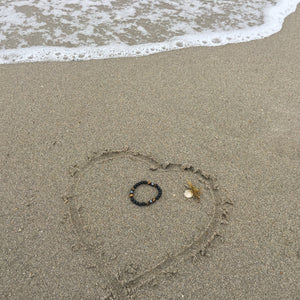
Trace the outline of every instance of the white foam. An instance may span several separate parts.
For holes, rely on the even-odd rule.
[[[117,2],[113,6],[110,0],[101,1],[101,7],[93,0],[65,0],[63,6],[59,0],[40,0],[38,4],[30,3],[34,0],[20,1],[11,0],[7,5],[0,4],[0,64],[24,62],[85,60],[121,57],[140,56],[189,47],[202,46],[217,46],[233,43],[245,42],[269,36],[281,30],[285,17],[295,11],[300,0],[254,0],[248,1],[240,0],[230,1],[214,0],[210,2],[194,1],[157,1],[144,0],[136,1],[130,0]]]

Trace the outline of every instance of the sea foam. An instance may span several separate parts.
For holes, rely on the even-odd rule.
[[[82,60],[137,56],[142,56],[170,50],[199,46],[219,46],[231,43],[245,42],[269,36],[281,30],[285,17],[295,11],[300,0],[201,0],[141,0],[137,1],[129,0],[65,0],[62,5],[61,0],[23,0],[6,0],[0,6],[0,64],[21,62]]]

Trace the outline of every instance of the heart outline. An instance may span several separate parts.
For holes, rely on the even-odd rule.
[[[125,299],[133,295],[134,291],[152,279],[161,275],[163,271],[170,267],[175,265],[180,261],[196,256],[196,255],[205,256],[207,249],[212,242],[219,234],[217,231],[218,227],[227,219],[228,211],[225,207],[227,205],[232,205],[232,201],[225,197],[221,197],[219,187],[215,178],[192,166],[187,164],[173,163],[161,163],[155,159],[150,155],[132,151],[128,148],[120,150],[106,150],[103,152],[94,152],[88,157],[87,162],[84,162],[81,167],[77,164],[71,167],[69,171],[71,182],[65,196],[63,198],[68,206],[72,223],[78,237],[78,243],[86,250],[85,254],[88,259],[92,261],[98,261],[93,266],[97,272],[104,274],[106,276],[101,276],[103,287],[110,290],[110,294],[109,298]],[[170,255],[165,259],[150,269],[125,282],[123,282],[116,278],[99,258],[100,253],[95,249],[98,249],[96,239],[89,236],[90,233],[88,228],[86,228],[80,215],[80,208],[76,207],[76,196],[74,192],[77,183],[80,178],[80,174],[91,166],[96,162],[104,163],[120,156],[126,157],[130,156],[136,159],[143,160],[151,163],[156,168],[166,169],[179,168],[184,171],[188,171],[196,174],[200,182],[204,183],[208,188],[214,200],[214,212],[209,223],[203,233],[189,245],[177,253]]]

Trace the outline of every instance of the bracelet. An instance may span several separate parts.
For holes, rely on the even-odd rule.
[[[152,183],[154,182],[146,181],[141,181],[137,183],[136,183],[130,191],[130,192],[129,196],[131,201],[135,204],[139,206],[148,206],[151,204],[152,204],[157,201],[161,197],[162,193],[162,191],[158,184]],[[146,202],[138,202],[138,201],[134,199],[134,192],[137,187],[144,184],[149,185],[155,187],[158,191],[158,193],[156,197]]]

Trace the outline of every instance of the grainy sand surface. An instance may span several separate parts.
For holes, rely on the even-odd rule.
[[[127,299],[299,299],[299,144],[300,10],[287,18],[280,33],[262,40],[213,48],[193,48],[145,57],[68,63],[33,63],[0,66],[1,143],[0,194],[1,198],[0,227],[1,234],[0,281],[1,298],[20,299]],[[150,180],[159,184],[163,191],[161,199],[149,207],[138,207],[131,203],[128,196],[131,187],[139,180]],[[187,178],[203,189],[200,201],[188,200],[183,197]],[[136,198],[142,201],[155,196],[155,189],[145,186],[136,191]]]

